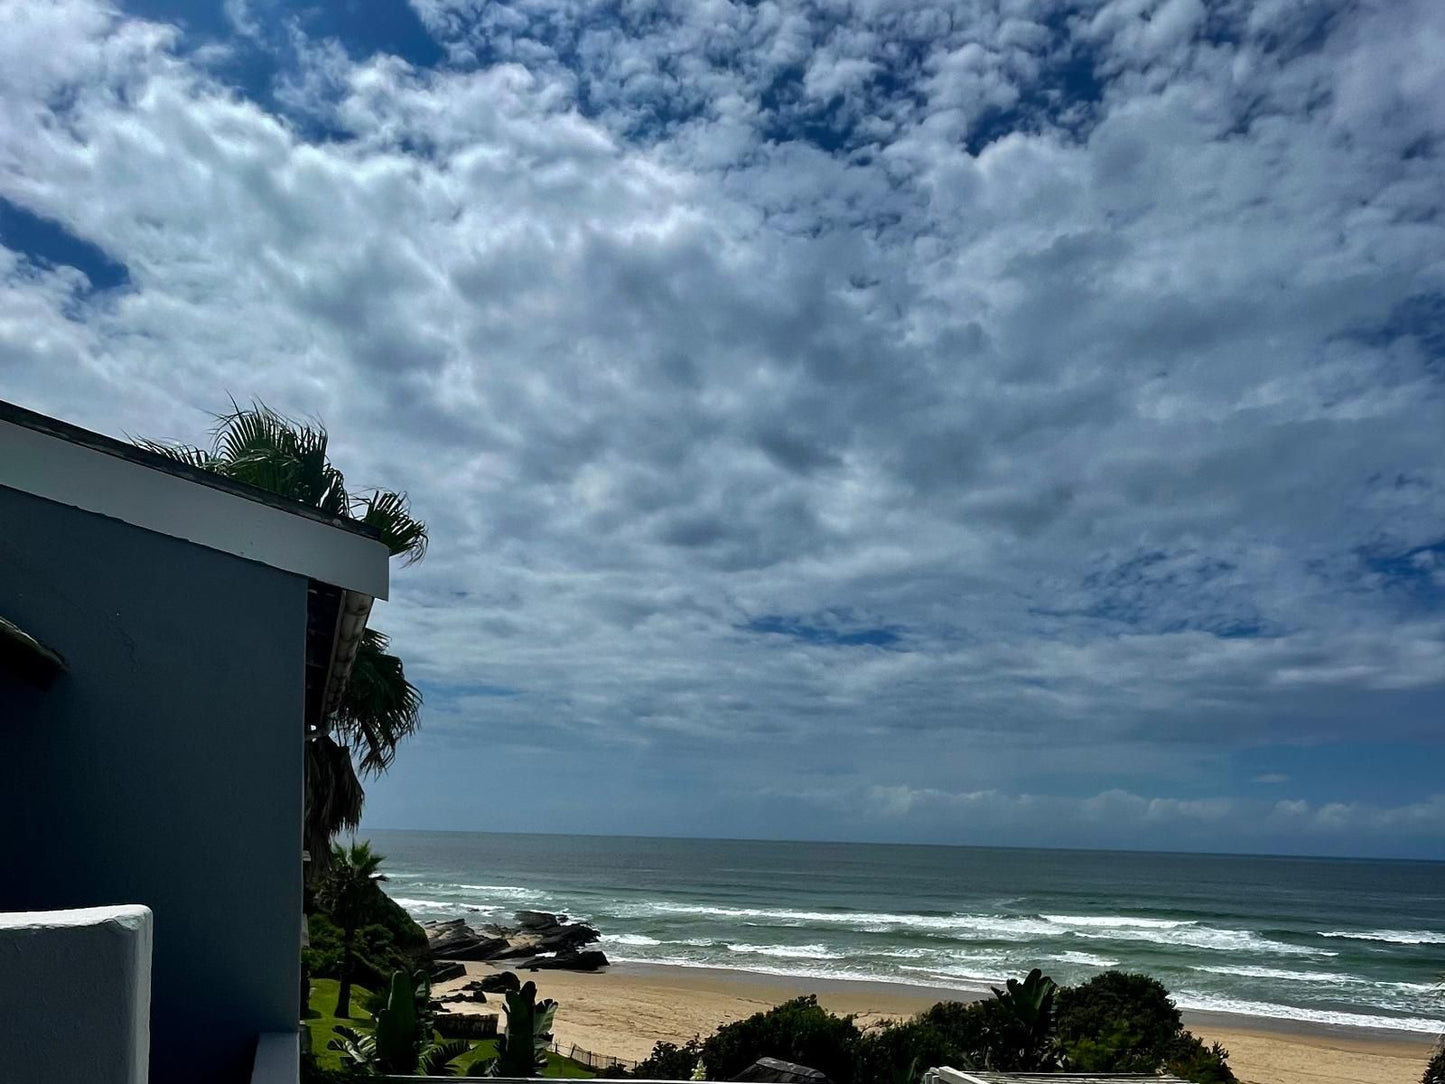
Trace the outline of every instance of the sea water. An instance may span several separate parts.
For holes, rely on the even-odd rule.
[[[507,920],[519,907],[559,912],[593,923],[603,934],[600,946],[613,961],[734,969],[772,974],[895,982],[976,992],[1036,966],[1065,984],[1111,967],[1146,972],[1164,982],[1182,1008],[1428,1033],[1445,1029],[1445,863],[1240,856],[831,843],[377,831],[366,834],[386,857],[387,891],[418,919],[464,917],[476,923]]]

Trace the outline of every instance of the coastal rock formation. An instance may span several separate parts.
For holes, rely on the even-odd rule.
[[[481,979],[479,984],[482,991],[489,993],[501,993],[512,992],[520,990],[521,983],[517,975],[511,971],[505,971],[487,975]]]
[[[429,977],[432,983],[442,983],[465,975],[465,968],[463,964],[449,961],[438,961],[430,967]]]
[[[439,960],[462,961],[480,961],[519,958],[529,961],[523,967],[542,966],[564,969],[593,970],[607,963],[601,952],[579,952],[583,946],[599,940],[599,931],[584,923],[567,921],[567,915],[525,910],[516,913],[517,929],[488,924],[479,928],[472,927],[463,919],[423,923],[432,956]]]
[[[580,951],[568,950],[552,956],[538,956],[518,964],[519,969],[535,971],[540,970],[559,970],[594,971],[609,964],[604,953],[599,950]]]

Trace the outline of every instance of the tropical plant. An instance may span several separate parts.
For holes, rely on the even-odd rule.
[[[387,878],[379,870],[383,856],[372,851],[367,841],[353,841],[348,848],[337,844],[332,847],[332,860],[318,891],[318,901],[327,910],[342,933],[338,997],[336,1016],[344,1018],[349,1017],[356,947],[356,934],[366,915],[371,896],[380,882]]]
[[[528,981],[519,990],[506,992],[503,1010],[506,1018],[505,1033],[497,1039],[497,1055],[486,1067],[487,1075],[514,1078],[540,1076],[547,1065],[547,1051],[552,1039],[551,1030],[558,1004],[550,998],[538,1003],[536,982]]]
[[[1054,981],[1035,968],[1022,980],[1008,979],[1004,989],[992,988],[995,998],[991,1006],[996,1017],[994,1032],[988,1042],[989,1067],[1012,1072],[1046,1071],[1058,1066],[1054,1046],[1054,1006],[1059,988]]]
[[[353,1066],[364,1071],[385,1074],[456,1075],[457,1069],[452,1063],[469,1049],[469,1044],[462,1039],[432,1041],[429,1020],[429,985],[423,973],[412,974],[398,969],[392,975],[384,1003],[378,1005],[373,1015],[373,1032],[364,1033],[344,1025],[334,1027],[337,1037],[328,1042],[328,1049],[339,1052]]]
[[[358,522],[376,530],[391,554],[413,562],[425,555],[428,541],[426,525],[412,515],[405,494],[382,490],[361,494],[348,492],[343,474],[329,459],[329,435],[323,426],[294,421],[258,402],[243,408],[233,401],[231,412],[217,415],[210,448],[152,441],[137,441],[140,446],[196,469],[212,472],[304,504],[327,515]],[[358,827],[365,795],[358,775],[375,775],[389,767],[399,742],[417,728],[421,696],[406,679],[401,661],[387,652],[388,642],[379,632],[365,631],[345,689],[331,716],[306,734],[306,846],[312,857],[312,874],[323,872],[335,834]]]

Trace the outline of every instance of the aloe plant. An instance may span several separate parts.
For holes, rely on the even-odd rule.
[[[506,993],[503,1009],[506,1016],[506,1031],[497,1041],[497,1057],[487,1066],[491,1076],[524,1078],[541,1075],[547,1064],[546,1054],[552,1038],[551,1033],[557,1005],[551,998],[538,1002],[536,984],[529,980],[519,990]]]

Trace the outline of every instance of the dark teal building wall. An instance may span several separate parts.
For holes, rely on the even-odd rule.
[[[0,671],[0,833],[4,847],[0,910],[41,910],[128,903],[145,904],[155,911],[151,1076],[157,1084],[246,1081],[257,1033],[296,1028],[302,881],[303,724],[306,579],[0,486],[0,614],[64,655],[69,669],[43,692]]]

